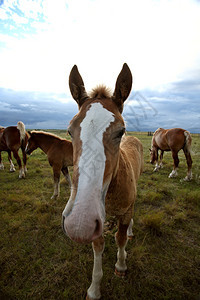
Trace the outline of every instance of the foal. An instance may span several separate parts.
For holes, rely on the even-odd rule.
[[[59,196],[60,184],[60,172],[62,171],[71,188],[71,181],[70,176],[68,170],[68,166],[73,166],[73,150],[71,142],[64,139],[62,139],[55,135],[49,133],[38,131],[28,132],[30,136],[26,149],[26,154],[30,154],[39,147],[47,156],[50,165],[53,169],[54,179],[54,192],[51,199],[55,198]]]
[[[184,180],[188,181],[192,179],[192,167],[191,148],[192,138],[189,132],[185,130],[180,128],[176,128],[168,129],[158,128],[154,133],[154,134],[152,138],[152,145],[150,151],[151,158],[150,162],[152,163],[156,162],[156,165],[154,171],[158,171],[161,166],[162,168],[162,163],[163,155],[164,151],[171,151],[174,162],[174,166],[172,171],[169,175],[169,179],[178,175],[177,170],[179,163],[178,153],[182,148],[185,155],[188,167],[188,170],[187,175]],[[161,150],[160,159],[160,165],[158,165],[158,150]]]
[[[27,142],[28,138],[28,134],[25,130],[25,126],[23,122],[19,121],[16,126],[12,126],[5,128],[1,128],[0,131],[0,169],[4,169],[3,163],[1,157],[1,151],[5,151],[8,152],[8,158],[10,162],[10,172],[14,172],[16,170],[12,161],[11,153],[12,151],[14,156],[17,161],[19,168],[19,178],[24,178],[27,171],[26,164],[26,158],[25,149]],[[22,165],[21,160],[18,154],[19,147],[22,150],[24,167]]]
[[[132,81],[131,71],[125,63],[117,79],[114,93],[112,96],[106,87],[100,87],[93,90],[89,97],[86,92],[82,78],[76,66],[72,68],[69,79],[69,84],[72,95],[78,104],[79,108],[79,112],[71,121],[68,131],[72,138],[74,170],[73,175],[73,184],[70,198],[63,212],[63,230],[71,239],[79,243],[87,243],[92,242],[94,254],[94,265],[92,278],[92,282],[87,292],[87,299],[100,299],[100,283],[103,275],[102,268],[102,255],[104,248],[103,230],[106,213],[116,216],[118,220],[118,231],[115,237],[118,248],[117,261],[115,267],[117,275],[124,276],[127,268],[125,247],[127,243],[127,229],[128,235],[132,235],[132,222],[133,208],[136,197],[137,181],[142,171],[143,165],[143,150],[141,142],[136,138],[123,136],[125,131],[125,124],[121,115],[123,108],[123,104],[131,91]]]

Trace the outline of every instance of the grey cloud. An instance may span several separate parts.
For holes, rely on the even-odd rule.
[[[126,121],[126,125],[129,130],[152,131],[156,130],[159,127],[167,128],[180,127],[190,130],[192,132],[200,133],[200,80],[199,76],[194,76],[193,79],[185,79],[181,81],[175,82],[169,86],[162,92],[154,90],[143,90],[138,93],[143,96],[138,98],[134,96],[138,94],[134,91],[130,96],[127,107],[125,103],[124,113],[123,114]],[[136,106],[135,101],[139,101]],[[132,100],[132,109],[130,109],[131,105]]]
[[[16,125],[19,120],[21,120],[25,123],[26,127],[31,129],[36,128],[41,128],[45,129],[49,128],[62,129],[66,129],[70,121],[74,115],[78,111],[76,103],[71,101],[67,103],[67,95],[63,94],[35,93],[37,92],[23,92],[15,91],[4,89],[0,89],[0,103],[4,103],[0,107],[0,125],[5,126]],[[65,99],[66,97],[66,102],[61,102],[56,99]]]
[[[136,131],[154,131],[159,127],[168,128],[177,127],[181,127],[193,132],[200,133],[200,89],[197,77],[193,80],[185,80],[173,83],[164,91],[149,90],[133,91],[124,106],[123,116],[126,123],[127,130]],[[56,129],[66,129],[70,121],[78,111],[77,105],[75,101],[67,101],[72,98],[65,94],[30,92],[18,92],[6,89],[0,88],[0,125],[4,126],[15,125],[20,119],[24,122],[27,128]],[[66,102],[62,101],[66,99]]]

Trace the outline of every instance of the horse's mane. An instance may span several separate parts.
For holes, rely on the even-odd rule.
[[[41,134],[47,136],[53,137],[57,139],[62,140],[62,138],[52,133],[47,132],[43,131],[32,130],[31,133],[31,134],[35,134],[33,133],[37,134]]]
[[[165,129],[162,128],[158,128],[154,133],[154,135],[160,131]]]
[[[98,86],[93,89],[92,90],[89,94],[90,98],[111,98],[112,94],[111,90],[109,90],[111,89],[103,85],[100,85]]]

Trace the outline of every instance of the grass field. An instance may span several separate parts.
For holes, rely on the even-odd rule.
[[[116,261],[116,247],[113,234],[117,231],[115,219],[111,217],[106,218],[105,237],[106,244],[103,256],[103,268],[104,274],[101,286],[102,299],[143,299],[147,300],[156,299],[200,299],[200,136],[193,134],[193,178],[191,182],[181,182],[186,174],[186,163],[183,151],[179,153],[180,163],[178,177],[170,180],[168,176],[172,169],[172,159],[170,153],[164,153],[164,168],[157,173],[153,173],[153,167],[149,162],[149,148],[151,144],[151,138],[145,133],[129,133],[138,137],[143,142],[145,167],[138,185],[138,197],[135,205],[133,239],[127,246],[127,258],[128,272],[125,279],[120,279],[114,275],[114,265]],[[61,181],[61,194],[57,200],[50,200],[53,190],[52,170],[48,163],[47,158],[39,148],[28,159],[28,173],[25,179],[18,179],[18,171],[14,173],[9,173],[9,166],[6,153],[2,154],[6,170],[0,171],[0,290],[0,300],[19,299],[85,299],[87,289],[91,282],[93,262],[93,254],[91,245],[78,245],[67,238],[63,233],[61,227],[61,214],[70,195],[69,187],[62,176]],[[65,137],[65,131],[51,131],[62,137]],[[74,169],[70,168],[71,175]]]

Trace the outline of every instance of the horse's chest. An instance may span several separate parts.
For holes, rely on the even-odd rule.
[[[117,186],[113,188],[111,185],[109,188],[108,193],[107,193],[105,202],[106,214],[114,216],[120,216],[126,213],[127,209],[134,204],[136,196],[136,187],[135,182],[131,181],[126,183],[128,184],[127,185],[121,186],[120,184]]]

